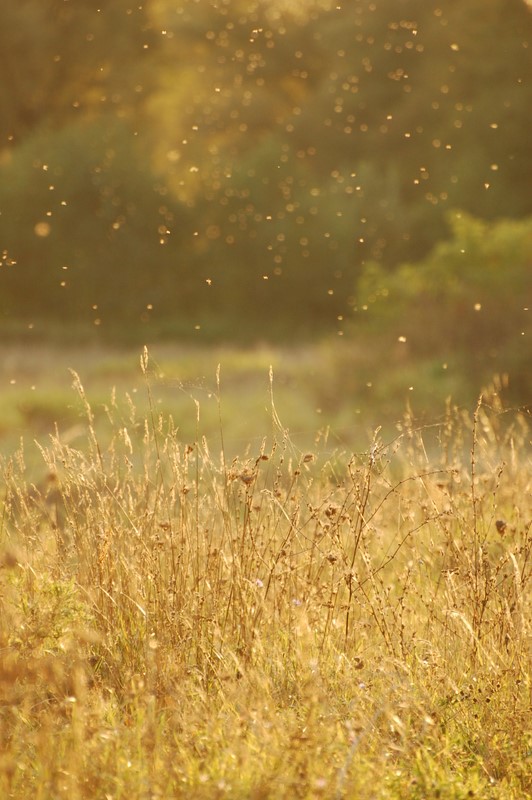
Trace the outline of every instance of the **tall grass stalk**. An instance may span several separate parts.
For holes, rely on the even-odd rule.
[[[77,374],[73,384],[85,407],[85,446],[74,448],[57,431],[41,449],[43,480],[31,482],[23,445],[3,462],[0,562],[0,797],[13,798],[351,798],[522,798],[532,796],[531,643],[532,508],[529,416],[502,408],[495,390],[485,393],[471,415],[449,406],[440,424],[419,429],[408,412],[390,443],[370,437],[367,452],[298,451],[276,413],[271,375],[271,425],[258,446],[228,460],[224,446],[220,369],[217,374],[220,432],[217,444],[203,438],[198,403],[195,441],[183,441],[173,418],[157,413],[151,398],[148,351],[140,359],[150,404],[146,419],[139,419],[132,403],[126,420],[113,397],[107,410],[112,433],[104,443],[96,433],[93,414]]]

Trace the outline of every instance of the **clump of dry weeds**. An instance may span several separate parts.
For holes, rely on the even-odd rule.
[[[530,647],[531,633],[532,516],[529,423],[526,414],[505,413],[495,393],[483,397],[471,415],[450,407],[439,425],[418,430],[407,414],[392,443],[383,443],[376,434],[365,453],[298,453],[271,406],[275,435],[266,437],[258,450],[227,461],[222,436],[216,451],[203,438],[183,443],[173,419],[152,413],[144,420],[118,418],[112,402],[108,410],[115,433],[105,447],[98,440],[78,377],[74,383],[86,409],[86,448],[73,450],[58,433],[41,452],[48,478],[38,484],[29,483],[22,449],[5,462],[0,564],[0,793],[1,797],[80,798],[365,798],[523,798],[531,794],[532,754]],[[141,365],[148,378],[147,352]]]

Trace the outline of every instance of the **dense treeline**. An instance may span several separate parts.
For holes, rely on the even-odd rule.
[[[357,309],[361,278],[378,263],[383,276],[396,274],[401,262],[418,263],[446,236],[449,210],[461,209],[487,221],[532,215],[530,180],[532,173],[532,14],[524,0],[443,0],[438,4],[417,0],[331,2],[327,0],[148,0],[143,4],[20,0],[0,8],[0,252],[0,310],[4,325],[19,320],[86,321],[112,333],[126,327],[129,333],[148,324],[158,332],[191,333],[198,327],[213,335],[260,337],[333,329]]]

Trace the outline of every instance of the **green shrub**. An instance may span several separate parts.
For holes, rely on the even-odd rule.
[[[394,342],[403,346],[406,353],[415,358],[440,358],[442,362],[457,364],[475,380],[490,378],[493,373],[509,373],[514,384],[523,392],[530,390],[529,366],[532,353],[531,337],[532,271],[532,219],[485,222],[457,211],[448,217],[452,236],[437,245],[425,260],[416,264],[405,264],[391,274],[374,262],[367,266],[358,285],[358,317],[363,319],[361,329],[379,341]]]

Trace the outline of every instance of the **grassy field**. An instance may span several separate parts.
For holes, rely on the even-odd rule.
[[[219,432],[221,399],[226,445],[239,452],[264,432],[271,432],[270,415],[271,398],[270,367],[274,370],[275,394],[295,438],[312,437],[323,424],[323,403],[328,418],[336,420],[341,428],[345,408],[332,408],[323,395],[316,372],[325,367],[315,361],[321,357],[315,347],[284,350],[267,347],[250,349],[175,347],[160,345],[150,350],[149,379],[151,400],[157,413],[172,415],[182,438],[194,440],[198,434],[212,436]],[[21,434],[40,437],[54,431],[57,423],[63,435],[72,440],[84,433],[79,423],[84,414],[78,395],[72,388],[72,369],[78,371],[94,414],[94,422],[100,434],[105,437],[109,432],[109,415],[128,421],[133,404],[137,416],[143,417],[149,408],[146,378],[141,369],[139,349],[63,348],[47,345],[27,348],[13,345],[4,349],[0,363],[0,379],[3,388],[0,421],[0,440],[4,440],[4,449],[16,443]]]
[[[358,396],[353,376],[330,367],[324,351],[275,352],[266,348],[250,353],[158,350],[154,355],[43,350],[3,353],[3,494],[0,551],[0,797],[50,799],[253,798],[494,799],[532,797],[531,663],[532,489],[530,416],[505,410],[494,388],[468,409],[442,405],[425,425],[406,412],[386,417],[362,369]],[[343,383],[347,388],[341,403],[334,394]],[[81,362],[80,376],[67,372]]]
[[[149,381],[152,406],[156,412],[172,416],[182,440],[193,440],[202,435],[218,439],[222,422],[225,448],[239,456],[249,444],[258,446],[264,434],[272,434],[271,415],[272,390],[280,419],[295,446],[307,450],[317,436],[328,441],[330,447],[365,448],[379,425],[391,436],[408,403],[420,420],[431,421],[443,417],[447,396],[471,409],[481,386],[465,387],[463,376],[438,364],[405,361],[401,345],[383,361],[383,355],[353,341],[336,340],[286,347],[265,345],[245,348],[158,344],[150,348]],[[128,424],[132,405],[138,418],[145,416],[148,408],[147,382],[140,365],[141,349],[35,343],[0,346],[0,451],[13,451],[22,435],[29,442],[44,439],[58,427],[64,440],[73,443],[84,435],[84,408],[73,385],[72,369],[78,372],[93,412],[95,428],[107,442],[116,423]]]

